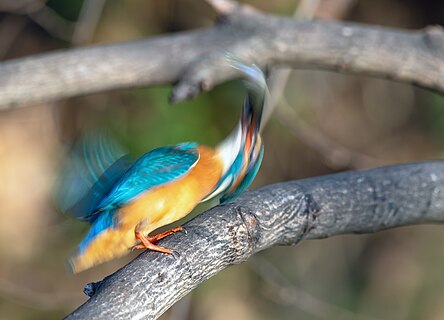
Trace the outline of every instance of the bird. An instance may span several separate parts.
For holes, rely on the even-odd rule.
[[[174,222],[184,217],[200,203],[219,196],[220,203],[226,203],[233,200],[251,184],[257,173],[262,161],[264,150],[261,134],[261,123],[263,110],[269,93],[265,76],[259,67],[254,64],[247,64],[227,54],[227,63],[242,73],[246,89],[246,94],[238,124],[228,136],[214,148],[191,142],[157,148],[146,153],[132,163],[122,147],[110,139],[102,132],[91,135],[78,144],[69,158],[70,163],[62,171],[58,190],[59,196],[57,201],[62,211],[91,224],[90,228],[69,261],[72,272],[77,273],[113,259],[123,256],[134,249],[147,249],[166,254],[172,254],[174,250],[156,245],[159,240],[184,229],[180,226],[152,236],[148,235],[160,227]]]

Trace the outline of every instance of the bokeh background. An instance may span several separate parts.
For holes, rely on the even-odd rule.
[[[99,280],[132,259],[134,255],[102,265],[77,275],[68,274],[65,261],[87,230],[87,225],[59,213],[53,202],[53,187],[68,147],[80,133],[90,129],[107,128],[135,157],[155,147],[185,141],[214,145],[224,137],[236,123],[244,92],[239,80],[222,85],[188,102],[172,106],[167,103],[171,87],[124,90],[103,93],[0,112],[0,319],[58,319],[70,312],[88,298],[81,292],[86,283]],[[244,264],[227,269],[205,283],[173,307],[161,319],[391,319],[444,319],[444,230],[442,226],[411,226],[369,235],[342,236],[329,239],[305,242],[296,247],[276,247],[259,254]],[[276,110],[264,131],[265,159],[252,188],[271,183],[320,175],[341,171],[444,157],[444,98],[429,91],[380,79],[308,70],[293,70],[286,85],[279,88],[283,93]],[[205,2],[196,0],[133,1],[79,0],[1,0],[0,5],[0,59],[5,60],[85,45],[138,39],[209,26],[213,23],[215,14]],[[444,22],[444,2],[429,0],[305,0],[249,0],[250,4],[266,12],[289,16],[342,20],[411,29]]]

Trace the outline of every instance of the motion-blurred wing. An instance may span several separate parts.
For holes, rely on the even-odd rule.
[[[134,201],[138,196],[151,188],[165,184],[183,176],[196,164],[199,159],[199,154],[196,148],[198,144],[192,143],[184,143],[176,146],[168,146],[155,149],[147,153],[138,159],[128,170],[98,205],[95,210],[97,212],[119,208]]]
[[[90,215],[96,207],[98,203],[110,190],[126,171],[131,163],[123,148],[114,140],[103,132],[95,132],[86,135],[80,139],[68,156],[66,163],[63,167],[56,191],[56,201],[61,210],[72,215],[77,218],[85,220],[90,220]]]

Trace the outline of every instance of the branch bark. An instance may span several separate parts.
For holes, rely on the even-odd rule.
[[[230,204],[213,208],[184,225],[187,233],[178,233],[162,241],[161,245],[175,250],[176,255],[167,255],[146,251],[121,269],[97,283],[89,284],[86,289],[91,298],[71,314],[66,319],[156,319],[174,303],[201,283],[225,268],[244,261],[257,252],[276,245],[294,245],[303,240],[324,238],[347,233],[368,233],[390,228],[413,224],[444,222],[444,161],[436,161],[386,167],[362,171],[349,172],[271,185],[245,193],[236,201]]]
[[[415,84],[444,93],[444,31],[439,27],[430,27],[420,31],[409,31],[350,23],[298,20],[265,14],[231,3],[227,6],[217,5],[229,1],[211,0],[212,5],[220,10],[218,23],[210,28],[167,35],[139,41],[94,46],[72,49],[7,61],[0,64],[0,108],[5,108],[115,89],[156,85],[175,84],[172,95],[172,101],[180,101],[194,96],[202,90],[237,76],[236,71],[224,64],[224,51],[229,51],[247,62],[254,62],[261,66],[270,65],[288,65],[296,67],[323,69],[350,73],[372,75]]]

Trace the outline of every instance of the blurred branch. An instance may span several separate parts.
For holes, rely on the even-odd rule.
[[[444,222],[444,161],[385,167],[363,171],[349,172],[271,185],[245,193],[231,204],[214,207],[185,224],[186,233],[178,233],[162,241],[160,245],[175,249],[176,255],[167,255],[146,251],[121,269],[97,283],[89,284],[84,290],[92,297],[66,319],[126,319],[131,318],[156,319],[173,304],[207,279],[229,266],[243,262],[257,252],[276,245],[294,245],[303,240],[324,238],[347,233],[368,233],[390,228],[413,224]]]
[[[35,11],[28,13],[29,18],[33,20],[37,24],[44,29],[51,35],[56,38],[69,42],[71,40],[74,29],[76,24],[64,18],[51,8],[47,6],[43,6]]]
[[[207,0],[219,13],[218,23],[214,27],[153,38],[146,40],[73,49],[8,61],[0,63],[0,107],[4,108],[115,89],[175,83],[171,100],[177,102],[197,95],[202,89],[206,90],[217,84],[237,76],[236,71],[226,65],[224,52],[228,50],[246,62],[254,62],[260,65],[289,65],[295,67],[323,69],[350,73],[372,75],[415,84],[444,93],[444,31],[439,27],[430,27],[420,31],[410,31],[348,23],[300,20],[264,14],[244,5],[226,0]]]
[[[95,31],[105,5],[106,0],[85,0],[82,5],[81,11],[77,22],[75,26],[72,38],[72,43],[77,45],[86,44],[90,42],[93,37]]]
[[[85,0],[82,5],[80,14],[77,22],[72,22],[64,18],[51,8],[46,5],[46,0],[24,0],[16,1],[7,0],[0,3],[0,11],[19,13],[28,15],[28,17],[54,37],[78,45],[85,44],[90,41],[96,29],[96,27],[102,13],[106,0]]]
[[[378,165],[378,159],[346,147],[338,143],[318,129],[314,128],[301,118],[298,114],[289,104],[283,96],[279,102],[279,106],[275,112],[276,116],[280,123],[284,125],[295,137],[307,145],[315,149],[325,160],[327,164],[335,168],[360,168],[374,166]]]
[[[288,68],[281,68],[273,70],[270,74],[270,85],[269,83],[270,96],[268,104],[268,108],[265,108],[263,116],[263,123],[267,123],[269,119],[278,105],[278,102],[282,99],[289,78],[292,70]],[[324,1],[318,0],[300,0],[293,14],[293,17],[298,18],[312,19],[315,15],[320,5]]]
[[[184,297],[179,301],[172,306],[169,312],[169,316],[168,320],[185,320],[189,319],[190,310],[192,302],[192,292]]]
[[[290,131],[293,135],[304,143],[313,148],[326,160],[327,164],[335,168],[339,168],[354,167],[352,168],[366,167],[376,163],[376,159],[347,148],[334,141],[329,137],[311,126],[302,119],[287,102],[283,95],[292,70],[287,68],[273,70],[271,75],[269,108],[264,111],[264,123],[266,123],[271,114],[275,112],[277,120]],[[339,2],[334,7],[338,10],[333,10],[329,6],[331,2],[324,0],[301,0],[298,5],[294,13],[294,17],[303,17],[307,19],[311,19],[315,17],[321,9],[325,17],[332,19],[345,15],[347,11],[354,4],[355,0],[343,0]]]
[[[328,19],[332,19],[337,20],[343,18],[353,7],[356,4],[357,0],[338,0],[334,1],[322,0],[316,14],[316,18]]]
[[[25,28],[27,24],[25,20],[20,18],[16,16],[11,15],[5,17],[0,23],[0,44],[1,42],[0,51],[0,60],[5,56],[12,45],[19,35]]]
[[[259,276],[263,279],[267,286],[267,290],[272,291],[269,295],[273,300],[281,304],[292,305],[306,313],[322,319],[362,320],[375,320],[375,319],[366,315],[359,314],[332,304],[322,301],[308,293],[303,291],[292,284],[286,279],[272,263],[266,259],[257,255],[251,259],[249,264],[256,273]]]
[[[24,14],[32,12],[34,12],[45,6],[47,0],[4,0],[0,1],[0,12],[10,12],[18,14]]]

